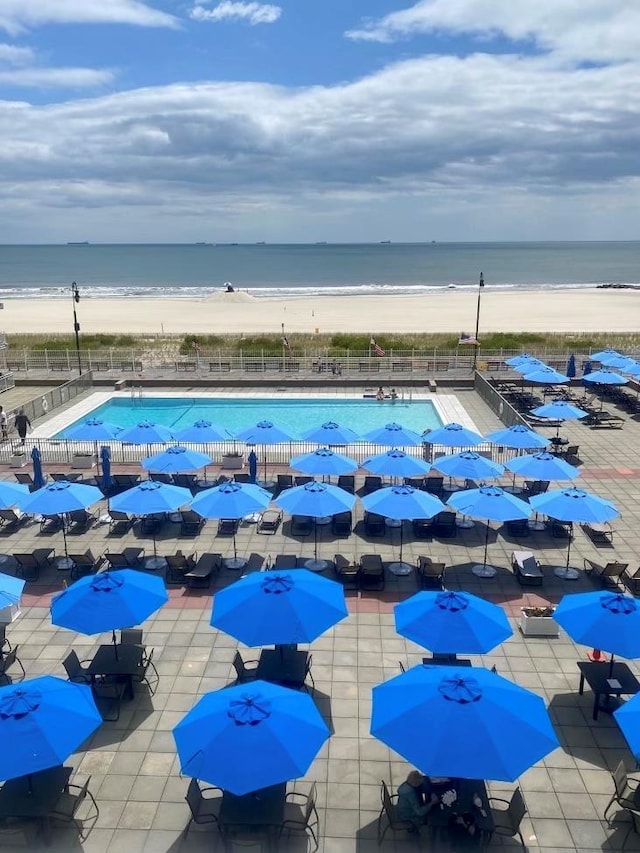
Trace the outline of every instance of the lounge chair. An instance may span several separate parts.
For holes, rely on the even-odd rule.
[[[167,513],[163,512],[145,514],[140,520],[140,533],[144,535],[155,535],[161,528],[167,519]]]
[[[36,488],[32,475],[26,472],[14,472],[14,476],[15,476],[18,483],[23,485],[27,485],[32,493]],[[45,484],[48,478],[45,474],[44,479]]]
[[[218,522],[218,535],[235,535],[238,529],[239,519],[220,518]]]
[[[521,585],[526,586],[541,586],[543,581],[543,574],[539,563],[532,552],[528,551],[513,551],[511,557],[511,562],[516,578]]]
[[[124,535],[130,530],[134,523],[135,519],[123,512],[115,510],[110,510],[109,513],[110,520],[109,525],[109,535]]]
[[[359,584],[360,565],[355,560],[346,558],[341,554],[334,555],[334,567],[336,579],[346,587],[351,587],[357,589]]]
[[[3,533],[11,533],[18,529],[32,517],[18,509],[2,509],[0,512],[0,523]]]
[[[417,558],[416,573],[420,588],[425,589],[443,589],[446,566],[445,562],[434,562],[431,557],[421,555]]]
[[[69,533],[83,533],[91,527],[97,519],[95,514],[86,509],[71,510],[67,515],[67,520],[69,527]]]
[[[527,519],[518,519],[516,520],[510,520],[505,522],[505,529],[507,534],[511,537],[516,539],[520,539],[524,537],[529,537],[530,531]]]
[[[364,517],[364,527],[366,535],[371,537],[384,536],[386,532],[386,525],[384,516],[380,515],[381,514],[366,511]]]
[[[434,535],[435,535],[441,538],[455,538],[457,534],[456,513],[448,510],[438,513],[433,520],[433,525]]]
[[[222,555],[219,553],[203,553],[197,560],[195,564],[184,576],[184,580],[189,588],[206,588],[210,585],[211,578],[217,575],[222,564]]]
[[[65,514],[61,513],[54,514],[41,515],[40,528],[40,533],[52,534],[58,532],[66,523]]]
[[[418,490],[424,490],[424,477],[404,477],[404,484]]]
[[[605,587],[614,588],[621,587],[622,577],[626,574],[629,564],[615,561],[608,562],[603,565],[586,558],[584,560],[584,569],[587,574],[597,577]]]
[[[550,484],[550,481],[535,480],[537,481],[525,480],[524,485],[527,499],[533,496],[547,492]]]
[[[261,513],[257,525],[257,533],[266,534],[273,534],[277,532],[282,521],[283,515],[282,511],[274,509],[268,509]]]
[[[314,476],[302,475],[300,476],[295,476],[294,481],[296,486],[301,486],[305,485],[314,481]]]
[[[196,553],[186,555],[179,551],[173,555],[165,555],[166,565],[166,572],[165,577],[166,583],[173,584],[179,584],[183,583],[185,574],[195,567],[196,559]]]
[[[630,591],[635,595],[640,594],[640,567],[632,573],[626,569],[622,574],[622,579]]]
[[[367,475],[364,479],[363,495],[366,495],[376,491],[382,487],[382,478],[379,476]]]
[[[112,480],[116,491],[123,491],[138,485],[141,481],[141,476],[138,474],[120,474],[116,473],[111,475]]]
[[[419,539],[431,539],[433,535],[434,527],[433,519],[414,519],[412,522],[412,529],[414,538]]]
[[[613,538],[614,530],[612,526],[609,522],[599,523],[592,523],[586,522],[581,525],[584,531],[591,539],[596,544],[600,544],[609,545],[613,543]]]
[[[82,480],[82,474],[78,472],[75,473],[71,472],[65,473],[52,473],[51,477],[54,482],[71,482],[76,483]]]
[[[182,474],[173,474],[173,484],[180,487],[185,488],[193,492],[198,489],[198,482],[196,474]]]
[[[290,528],[291,535],[298,537],[307,536],[312,533],[314,525],[314,520],[312,516],[298,515],[293,515],[291,519]]]
[[[180,536],[195,536],[199,534],[207,520],[192,510],[182,510],[180,514],[181,519],[180,532]]]
[[[277,554],[273,563],[272,569],[277,570],[288,570],[297,568],[297,556],[289,554]]]
[[[71,561],[70,576],[73,581],[83,576],[95,573],[99,568],[104,560],[102,555],[95,557],[90,549],[82,553],[69,553],[68,556]]]
[[[55,549],[43,548],[37,549],[30,553],[14,553],[13,556],[17,564],[17,574],[21,575],[24,580],[38,580],[40,569],[52,565],[55,555]]]
[[[444,481],[444,477],[440,476],[428,476],[424,478],[423,487],[425,491],[431,494],[438,495],[442,493]]]
[[[289,474],[278,474],[276,481],[276,494],[279,494],[286,489],[293,487],[293,476]]]
[[[338,487],[343,489],[348,492],[352,494],[355,492],[355,475],[339,475],[337,483]]]
[[[171,474],[159,472],[151,472],[150,475],[150,479],[157,482],[169,485],[174,485],[173,479]]]
[[[374,554],[367,554],[360,557],[360,566],[359,577],[361,588],[384,590],[385,585],[385,579],[384,566],[380,555]]]
[[[133,568],[143,568],[145,552],[144,548],[135,547],[126,548],[121,552],[105,552],[103,556],[108,565],[108,569]]]
[[[352,531],[353,517],[351,511],[346,511],[337,514],[332,517],[331,526],[331,531],[334,536],[350,536]]]

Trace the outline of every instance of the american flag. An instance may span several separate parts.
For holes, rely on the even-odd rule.
[[[379,357],[383,357],[385,354],[385,350],[377,344],[376,340],[371,336],[370,342],[370,346],[373,350],[374,354]]]
[[[286,335],[283,335],[281,340],[284,347],[290,352],[291,352],[291,346]]]
[[[468,333],[462,332],[459,338],[458,343],[460,345],[471,345],[478,346],[479,342],[476,337]]]

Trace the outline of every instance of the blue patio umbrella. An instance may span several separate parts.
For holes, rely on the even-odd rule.
[[[631,376],[636,377],[640,376],[640,362],[630,358],[627,364],[624,369],[627,374],[628,372]]]
[[[257,456],[254,450],[252,449],[248,456],[249,478],[251,483],[254,484],[256,483],[257,473]]]
[[[19,605],[21,597],[26,581],[23,579],[8,575],[4,573],[0,573],[0,608],[5,608]]]
[[[542,370],[548,367],[543,361],[536,359],[526,359],[512,366],[515,371],[523,375],[534,371],[535,370]]]
[[[376,455],[364,461],[361,466],[373,474],[397,477],[406,477],[421,476],[427,474],[431,468],[430,464],[422,459],[412,456],[397,448]]]
[[[544,514],[556,520],[568,523],[603,523],[618,517],[619,512],[613,503],[591,494],[579,488],[571,487],[533,496],[530,501],[531,506],[536,512]],[[578,577],[578,573],[570,567],[571,534],[568,538],[566,567],[560,567],[555,570],[556,575],[565,579],[574,579]]]
[[[519,476],[545,481],[560,480],[572,480],[580,475],[579,469],[571,465],[564,460],[552,454],[545,452],[539,452],[534,454],[527,454],[509,460],[505,466],[507,470]]]
[[[169,600],[162,578],[129,569],[120,569],[83,577],[53,597],[51,603],[51,624],[89,635],[112,631],[112,642],[116,645],[115,629],[135,626],[143,622]]]
[[[506,359],[505,363],[510,366],[514,366],[524,361],[537,360],[535,356],[527,353],[522,353]]]
[[[575,378],[577,372],[576,369],[576,364],[575,355],[571,354],[568,359],[567,364],[566,370],[566,374],[570,379]]]
[[[117,437],[121,442],[136,445],[140,445],[158,443],[166,443],[172,440],[173,437],[172,430],[165,426],[156,424],[148,421],[141,421],[137,425],[123,429]]]
[[[143,516],[156,515],[173,512],[191,502],[192,495],[189,489],[150,480],[146,480],[110,499],[111,509],[133,516]],[[146,559],[145,564],[147,568],[154,569],[161,568],[164,564],[164,558],[158,558],[155,526],[152,533],[154,556]]]
[[[444,505],[438,498],[431,494],[408,485],[392,485],[378,490],[362,498],[362,503],[367,512],[373,512],[391,519],[405,520],[422,519],[429,519],[445,509]],[[400,523],[400,550],[398,563],[392,563],[389,567],[391,571],[397,574],[407,574],[406,568],[403,562],[403,525]]]
[[[172,445],[160,453],[143,459],[140,463],[144,469],[151,472],[168,473],[178,473],[197,470],[205,467],[212,462],[212,458],[207,454],[192,450],[179,445]]]
[[[474,431],[454,422],[451,422],[441,427],[423,434],[423,441],[432,445],[436,444],[449,447],[473,447],[479,445],[484,441],[483,437]]]
[[[485,440],[497,445],[502,445],[506,447],[518,449],[542,449],[546,447],[548,443],[547,439],[522,424],[516,424],[507,428],[501,429],[486,435]]]
[[[275,498],[275,503],[281,508],[292,515],[299,515],[312,517],[316,519],[335,515],[339,513],[352,510],[355,503],[355,495],[351,494],[345,490],[333,485],[315,481],[287,489]],[[326,567],[326,561],[318,560],[317,524],[314,524],[314,558],[306,562],[306,567],[317,571]]]
[[[241,795],[303,776],[329,735],[329,731],[311,697],[306,693],[259,680],[251,683],[228,687],[206,694],[173,729],[183,774],[220,787],[236,795]]]
[[[602,350],[590,355],[591,360],[601,362],[609,358],[622,355],[618,351],[612,348],[606,348]]]
[[[580,419],[586,417],[588,413],[568,401],[558,400],[532,409],[531,413],[537,417],[546,418],[553,420],[571,420]]]
[[[475,565],[472,569],[473,573],[480,577],[493,577],[497,573],[495,568],[487,565],[487,556],[490,521],[501,522],[528,519],[531,513],[531,508],[529,504],[500,488],[495,486],[481,486],[480,488],[461,491],[454,494],[447,500],[447,505],[464,515],[474,518],[478,518],[486,521],[486,527],[483,565]]]
[[[57,515],[62,516],[66,513],[87,508],[102,499],[103,495],[100,489],[94,486],[64,481],[55,481],[35,491],[25,498],[20,508],[27,513],[37,515],[53,516]],[[65,555],[65,560],[69,560],[67,546],[66,525],[63,518],[61,525],[63,536]]]
[[[539,384],[553,385],[566,383],[570,381],[570,377],[550,367],[543,367],[535,370],[530,373],[524,373],[524,380],[528,382]]]
[[[290,459],[290,467],[310,475],[338,475],[351,473],[358,468],[358,461],[325,447]]]
[[[249,574],[217,593],[214,600],[211,622],[212,626],[232,636],[248,646],[281,645],[312,642],[334,625],[348,616],[343,585],[303,569],[298,569],[292,572],[275,571]]]
[[[395,623],[397,633],[436,653],[473,654],[485,654],[511,636],[513,632],[503,609],[499,606],[467,592],[441,590],[419,592],[394,607]]]
[[[41,454],[40,450],[36,445],[32,449],[31,454],[33,466],[33,477],[35,489],[41,489],[45,484],[45,479],[43,474]]]
[[[615,371],[604,368],[600,369],[601,370],[591,372],[588,374],[583,376],[583,382],[590,384],[613,385],[621,385],[626,384],[629,380]]]
[[[623,355],[615,355],[601,361],[602,366],[608,369],[619,370],[626,370],[627,366],[634,360],[631,357]]]
[[[186,427],[179,429],[174,432],[174,437],[178,442],[197,443],[203,443],[218,442],[227,440],[229,436],[227,431],[207,420],[201,419]]]
[[[205,518],[220,519],[232,519],[237,520],[265,509],[271,501],[271,494],[257,485],[232,482],[226,482],[202,492],[194,498],[191,504],[191,509]],[[234,528],[233,539],[234,557],[226,560],[226,565],[230,568],[240,569],[245,565],[247,561],[237,556],[236,536]]]
[[[97,709],[89,686],[70,682],[50,675],[46,675],[0,688],[0,736],[3,746],[0,756],[0,778],[6,780],[29,775],[63,764],[102,723],[102,718]]]
[[[434,461],[433,466],[441,473],[450,477],[466,480],[478,480],[482,481],[499,477],[505,472],[503,466],[473,451],[464,451],[454,454],[440,457]]]
[[[28,497],[30,493],[28,486],[7,481],[0,481],[0,509],[8,509],[16,506],[20,508],[24,502]]]
[[[254,425],[241,431],[236,436],[237,439],[246,443],[264,447],[264,459],[263,466],[265,483],[267,479],[267,467],[266,446],[287,443],[293,440],[293,436],[289,433],[268,420],[263,420]]]
[[[542,698],[495,673],[479,666],[466,670],[456,667],[419,665],[373,689],[371,733],[425,774],[436,777],[483,779],[511,782],[559,745]],[[428,726],[415,726],[415,720],[429,720]]]
[[[629,700],[625,702],[615,711],[613,715],[626,740],[630,750],[637,762],[640,755],[640,694],[637,694]]]
[[[367,441],[374,444],[385,445],[393,447],[420,445],[423,440],[420,434],[395,422],[390,422],[383,426],[368,432],[362,437]]]
[[[564,595],[553,613],[554,618],[576,643],[599,649],[629,659],[640,657],[640,608],[637,601],[632,597],[618,592],[604,591]],[[613,658],[610,665],[613,672]]]
[[[100,450],[100,455],[102,471],[101,484],[102,491],[106,494],[108,494],[113,484],[113,480],[111,476],[111,462],[110,447],[107,445],[103,445]]]
[[[117,425],[92,417],[69,428],[64,434],[67,439],[92,441],[96,442],[110,440],[117,438],[124,428]]]
[[[332,421],[328,421],[303,433],[302,436],[303,440],[329,446],[349,444],[359,440],[358,434],[353,430],[349,428]]]

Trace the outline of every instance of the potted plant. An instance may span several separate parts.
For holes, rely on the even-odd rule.
[[[222,469],[233,470],[239,470],[243,468],[244,461],[243,456],[240,452],[234,450],[223,454],[222,453],[221,467]]]
[[[95,463],[95,454],[88,452],[76,452],[72,454],[71,463],[71,467],[74,469],[91,469]]]
[[[553,616],[556,607],[521,607],[520,626],[521,631],[524,636],[539,636],[556,637],[559,633],[559,627]]]
[[[28,464],[28,460],[26,452],[24,448],[20,446],[14,446],[12,449],[12,455],[10,461],[10,468],[20,468],[25,466]]]

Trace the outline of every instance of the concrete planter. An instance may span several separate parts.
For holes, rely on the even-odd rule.
[[[0,608],[0,624],[9,624],[14,621],[20,614],[19,604],[15,603],[2,608]]]
[[[244,460],[242,454],[222,454],[221,468],[227,470],[241,470],[244,465]]]
[[[25,452],[14,452],[11,458],[10,463],[10,468],[20,468],[25,467],[28,463],[28,458]]]
[[[521,608],[520,627],[521,631],[524,636],[555,637],[559,636],[559,624],[550,616],[527,615],[526,608]]]
[[[74,469],[92,469],[95,463],[95,458],[93,454],[87,454],[73,454],[71,461],[71,467]]]

